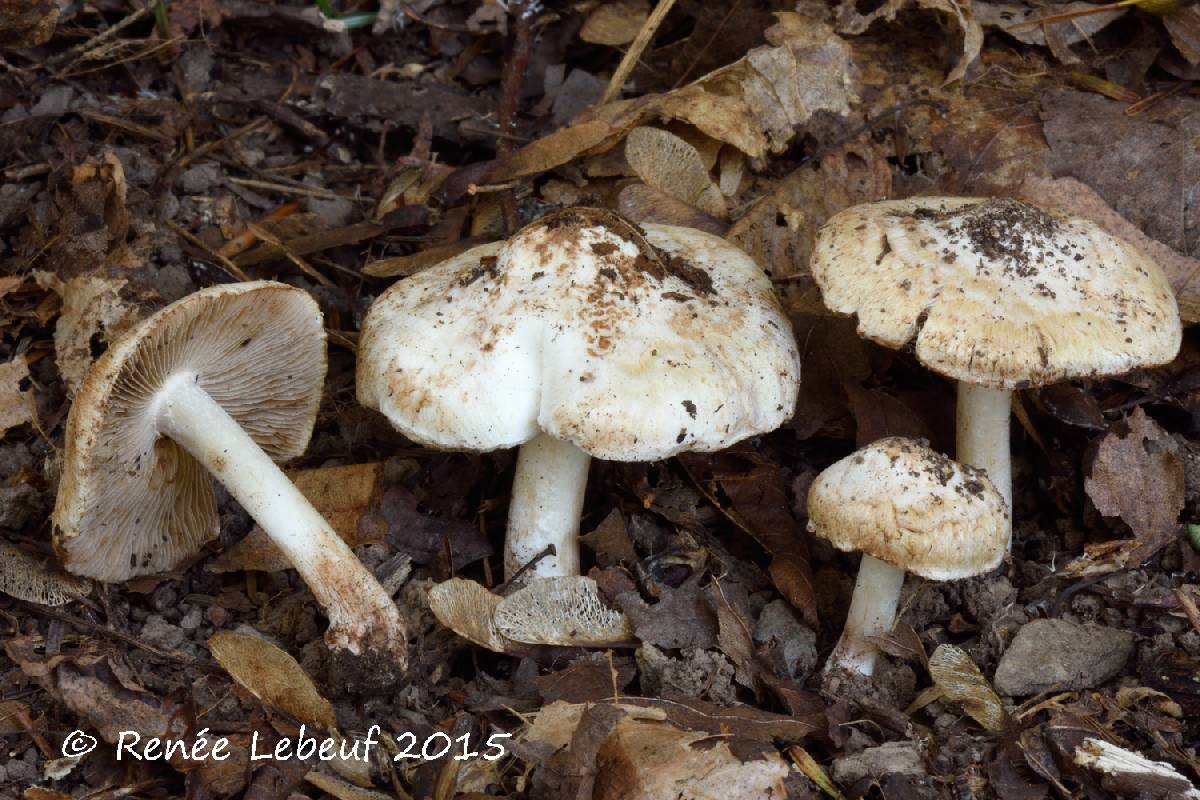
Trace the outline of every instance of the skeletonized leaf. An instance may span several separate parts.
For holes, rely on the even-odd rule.
[[[89,583],[85,580],[53,571],[44,563],[12,545],[0,542],[0,591],[13,597],[49,606],[63,605],[89,592]]]
[[[630,622],[623,613],[608,608],[601,600],[596,582],[585,576],[538,578],[502,600],[496,608],[495,619],[496,627],[501,635],[515,641],[531,644],[549,644],[565,646],[597,646],[632,640],[634,636]]]
[[[929,671],[943,698],[962,707],[964,711],[986,729],[990,731],[998,731],[1004,728],[1008,718],[999,697],[966,652],[952,645],[943,644],[939,646],[929,658]]]
[[[236,682],[265,704],[278,709],[300,721],[328,730],[336,728],[336,720],[332,706],[319,692],[309,677],[294,658],[278,647],[256,636],[229,631],[218,631],[207,642],[213,656]]]

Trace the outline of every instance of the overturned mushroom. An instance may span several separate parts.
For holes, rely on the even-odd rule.
[[[529,570],[539,576],[579,574],[578,531],[590,458],[653,461],[687,450],[712,451],[777,427],[793,413],[800,368],[794,337],[767,278],[747,255],[719,238],[693,230],[661,225],[640,227],[608,211],[578,208],[550,214],[502,242],[477,247],[391,287],[371,305],[359,343],[358,400],[381,411],[408,438],[438,448],[483,451],[520,446],[509,516],[504,571],[510,577],[551,545],[554,551]]]
[[[828,308],[836,312],[856,315],[861,336],[896,350],[911,344],[920,363],[958,381],[958,459],[984,469],[1011,506],[1011,460],[1008,435],[1011,391],[1077,377],[1112,375],[1171,361],[1180,346],[1181,328],[1175,297],[1162,270],[1152,260],[1089,221],[1007,199],[922,197],[860,205],[834,215],[819,232],[810,267]]]
[[[109,582],[170,569],[218,534],[219,523],[211,478],[219,479],[297,568],[331,621],[325,638],[331,646],[356,654],[371,651],[403,664],[407,652],[404,626],[390,597],[275,463],[303,453],[314,425],[325,374],[325,338],[320,311],[308,293],[282,284],[264,281],[219,286],[199,291],[157,312],[109,349],[92,368],[75,399],[68,420],[62,479],[54,513],[55,543],[69,571]]]
[[[808,529],[843,551],[860,551],[863,555],[847,621],[826,668],[842,668],[866,675],[873,674],[877,649],[868,639],[891,631],[906,571],[934,580],[954,580],[980,574],[996,567],[1004,556],[1009,514],[1003,498],[982,470],[960,464],[914,441],[892,436],[875,442],[826,468],[808,490]]]

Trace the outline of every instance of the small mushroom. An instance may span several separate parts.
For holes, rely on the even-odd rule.
[[[84,380],[68,418],[62,479],[54,512],[55,542],[69,571],[108,582],[171,569],[217,535],[220,526],[211,479],[217,478],[261,526],[299,572],[330,619],[326,640],[332,647],[354,653],[373,652],[403,666],[406,655],[405,629],[392,599],[274,462],[296,457],[305,450],[314,424],[325,375],[325,337],[320,310],[307,292],[278,283],[263,281],[217,286],[194,293],[152,315],[105,352]]]
[[[984,469],[1011,506],[1010,404],[1012,391],[1078,377],[1113,375],[1172,361],[1181,343],[1181,326],[1175,297],[1163,271],[1150,259],[1090,221],[1008,199],[923,197],[854,206],[833,216],[819,232],[810,267],[827,306],[834,312],[857,315],[859,335],[895,350],[911,345],[924,366],[958,381],[957,459]]]
[[[713,451],[780,426],[794,411],[800,366],[793,333],[767,278],[748,255],[720,238],[694,230],[662,225],[638,226],[611,212],[575,207],[545,216],[505,241],[477,247],[390,287],[370,307],[359,342],[358,397],[362,404],[380,410],[407,438],[442,449],[485,451],[520,446],[508,520],[504,571],[510,578],[551,546],[554,551],[528,569],[536,577],[579,574],[578,531],[590,459],[656,460],[687,450]]]
[[[844,551],[861,551],[862,559],[848,617],[840,639],[826,668],[841,668],[870,676],[873,672],[878,649],[868,639],[891,631],[906,571],[934,580],[957,580],[986,572],[997,566],[1004,556],[1009,516],[1004,499],[981,469],[957,463],[915,441],[892,436],[878,441],[831,465],[817,477],[808,491],[808,530]]]

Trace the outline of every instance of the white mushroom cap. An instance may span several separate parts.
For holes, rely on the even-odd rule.
[[[599,458],[649,461],[687,450],[715,450],[779,426],[792,414],[801,367],[794,338],[769,281],[748,255],[718,237],[685,228],[649,224],[643,229],[608,211],[570,208],[534,222],[505,242],[475,248],[389,288],[374,302],[364,324],[359,347],[358,398],[364,405],[380,410],[409,438],[435,447],[484,451],[521,445],[543,431]]]
[[[915,441],[897,437],[882,439],[831,465],[819,475],[808,490],[808,529],[843,551],[860,551],[901,569],[935,580],[954,580],[986,572],[999,564],[1008,546],[1008,511],[1004,499],[981,470],[954,461]]]
[[[828,307],[835,312],[857,315],[860,335],[897,350],[915,341],[915,354],[923,365],[952,378],[998,389],[1017,389],[1077,377],[1110,375],[1171,361],[1180,347],[1181,329],[1175,297],[1159,265],[1088,220],[1006,199],[920,197],[855,206],[832,217],[820,231],[810,266]]]
[[[219,521],[209,472],[181,446],[158,433],[150,400],[171,377],[187,373],[276,461],[296,457],[305,450],[316,418],[326,368],[324,328],[318,306],[306,292],[283,284],[260,281],[216,286],[195,293],[154,314],[106,351],[93,367],[78,392],[68,419],[62,477],[54,513],[55,544],[70,571],[102,580],[114,581],[170,569],[218,534]]]

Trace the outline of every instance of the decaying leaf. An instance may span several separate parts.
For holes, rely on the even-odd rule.
[[[1125,421],[1116,424],[1100,443],[1085,482],[1085,490],[1102,515],[1122,518],[1137,537],[1128,550],[1128,560],[1139,563],[1175,538],[1178,516],[1185,502],[1185,481],[1183,464],[1174,452],[1174,443],[1170,436],[1138,407]]]
[[[734,146],[752,158],[763,158],[769,153],[783,151],[797,131],[816,112],[822,110],[842,115],[850,114],[850,103],[857,97],[856,70],[848,45],[825,23],[794,13],[780,12],[777,23],[764,33],[769,44],[752,50],[743,58],[674,91],[609,103],[587,112],[578,122],[531,143],[498,162],[489,179],[499,182],[546,171],[580,156],[608,150],[636,127],[654,121],[664,123],[674,119],[690,124],[712,139]]]
[[[1128,12],[1129,8],[1116,8],[1100,11],[1096,5],[1081,1],[1065,3],[1051,7],[1020,2],[973,3],[974,16],[982,26],[997,28],[1024,43],[1047,46],[1059,61],[1066,64],[1078,63],[1081,59],[1069,50],[1072,45],[1085,41]],[[1090,11],[1087,15],[1045,24],[1032,24],[1016,27],[1027,21],[1060,14],[1068,14],[1077,11]]]
[[[93,347],[102,342],[110,344],[134,326],[140,317],[138,309],[120,296],[121,290],[127,283],[124,279],[112,279],[96,275],[82,275],[64,281],[55,273],[35,270],[34,275],[39,287],[56,292],[62,299],[62,311],[56,324],[54,336],[56,359],[59,370],[70,391],[74,392],[82,382],[93,362]]]
[[[455,577],[433,586],[429,593],[430,608],[440,623],[471,642],[495,652],[504,652],[513,644],[497,630],[495,616],[502,599],[477,582]]]
[[[730,227],[726,237],[749,253],[766,272],[778,281],[777,286],[789,310],[828,314],[808,267],[817,229],[835,213],[858,203],[871,202],[888,197],[892,191],[892,173],[884,149],[865,135],[822,156],[817,164],[802,166],[784,178]]]
[[[616,603],[632,621],[634,632],[639,640],[664,648],[674,649],[687,647],[706,649],[716,646],[718,634],[717,615],[699,585],[700,576],[693,576],[677,588],[664,588],[657,603],[648,605],[637,591],[626,591],[616,597]]]
[[[706,494],[731,521],[757,541],[772,557],[768,572],[779,591],[800,613],[804,622],[814,628],[817,624],[816,604],[808,560],[807,535],[792,514],[786,488],[777,465],[767,462],[746,447],[740,447],[715,455],[688,453],[679,455],[680,461]],[[728,507],[721,503],[716,493],[718,486],[730,500]]]
[[[712,181],[707,168],[699,152],[688,142],[668,131],[658,128],[644,126],[633,129],[625,140],[625,157],[636,173],[645,183],[675,199],[696,207],[708,214],[719,217],[725,214],[725,202],[720,190]]]
[[[52,606],[63,605],[88,593],[89,589],[88,581],[54,570],[42,561],[33,557],[15,546],[0,542],[0,592],[31,602]]]
[[[392,796],[384,793],[360,787],[332,775],[313,770],[305,774],[305,780],[322,791],[339,800],[391,800]]]
[[[979,56],[984,40],[983,28],[975,18],[972,4],[963,0],[888,0],[877,6],[871,5],[872,10],[865,14],[859,12],[859,4],[854,0],[844,0],[837,10],[838,32],[853,35],[862,34],[875,22],[881,19],[888,21],[894,20],[899,12],[914,4],[918,7],[946,14],[955,21],[963,36],[962,56],[946,78],[947,83],[962,79],[967,69]]]
[[[597,774],[594,784],[593,800],[657,800],[668,797],[678,800],[707,800],[714,797],[785,798],[783,782],[790,768],[775,752],[762,759],[744,761],[733,754],[726,742],[718,741],[711,746],[700,747],[710,739],[707,733],[682,731],[668,723],[625,718],[620,720],[599,749],[596,760]]]
[[[633,630],[629,619],[621,612],[608,608],[601,599],[596,582],[587,576],[534,578],[527,585],[501,600],[495,611],[495,629],[504,637],[521,643],[569,646],[599,646],[633,640]]]
[[[1074,752],[1074,762],[1101,774],[1105,787],[1124,796],[1200,800],[1200,793],[1191,782],[1171,765],[1165,762],[1153,761],[1138,753],[1125,749],[1099,738],[1087,738]]]
[[[1002,730],[1009,721],[999,697],[967,653],[960,648],[944,644],[939,646],[929,658],[929,671],[943,699],[962,707],[964,711],[986,729],[995,732]]]
[[[108,742],[116,744],[122,731],[133,731],[144,737],[161,737],[173,731],[178,735],[186,724],[186,716],[168,700],[142,688],[121,662],[98,652],[91,645],[78,654],[48,656],[41,652],[44,643],[40,637],[18,637],[4,642],[5,653],[20,669],[76,715],[84,727],[95,731]]]
[[[9,429],[34,420],[34,401],[29,389],[29,374],[27,362],[24,357],[17,357],[7,363],[0,363],[0,436],[4,435]]]
[[[382,461],[359,464],[289,471],[289,476],[297,487],[327,521],[336,533],[353,548],[373,540],[363,535],[365,526],[359,525],[381,486],[383,467]],[[290,562],[257,524],[247,536],[206,566],[206,570],[217,573],[248,570],[271,572],[292,568]]]
[[[646,21],[650,11],[650,4],[645,0],[615,0],[615,2],[603,2],[591,12],[580,31],[579,36],[584,42],[618,47],[632,42]]]
[[[217,631],[207,642],[213,656],[236,682],[266,705],[276,708],[299,721],[327,730],[336,728],[336,720],[332,706],[319,692],[312,681],[292,656],[267,641],[256,636],[229,631]]]
[[[0,0],[0,47],[17,49],[34,47],[43,44],[51,38],[60,14],[58,4],[53,0]]]

